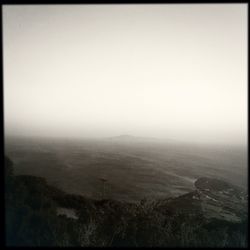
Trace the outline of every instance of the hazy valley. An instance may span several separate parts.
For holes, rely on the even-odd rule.
[[[142,138],[125,135],[110,138],[77,140],[71,139],[21,138],[9,137],[5,138],[5,154],[11,158],[15,165],[15,175],[25,174],[45,177],[49,183],[63,189],[64,191],[96,199],[110,199],[134,202],[144,198],[155,199],[177,196],[194,190],[194,182],[200,177],[213,177],[228,181],[233,184],[247,189],[247,153],[245,147],[214,145],[208,146],[196,144],[188,144],[171,141],[171,142],[149,138]],[[104,192],[103,184],[101,178],[106,179]]]

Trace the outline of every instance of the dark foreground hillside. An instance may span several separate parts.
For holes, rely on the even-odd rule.
[[[25,175],[13,176],[13,165],[10,159],[5,158],[5,197],[6,211],[5,220],[6,245],[11,246],[139,246],[192,247],[246,247],[248,242],[247,235],[247,202],[248,196],[245,191],[228,183],[219,180],[206,178],[199,178],[195,183],[196,190],[176,198],[171,198],[160,200],[143,200],[137,204],[128,203],[111,200],[99,200],[88,199],[81,196],[68,194],[54,187],[48,185],[43,178]]]

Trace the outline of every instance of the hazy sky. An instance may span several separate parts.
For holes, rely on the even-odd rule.
[[[6,134],[70,136],[114,136],[122,134],[200,141],[219,142],[246,141],[247,129],[247,4],[218,4],[184,5],[42,5],[3,6],[4,78],[4,118]]]

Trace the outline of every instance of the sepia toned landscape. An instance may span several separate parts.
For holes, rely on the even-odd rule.
[[[151,4],[121,5],[84,4],[80,5],[7,5],[2,6],[4,66],[4,144],[5,200],[5,246],[86,247],[239,247],[246,248],[248,244],[248,175],[247,100],[247,4]]]

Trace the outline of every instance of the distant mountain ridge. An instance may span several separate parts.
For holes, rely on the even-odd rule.
[[[110,137],[106,138],[107,140],[115,142],[159,142],[162,140],[153,137],[149,137],[135,136],[127,134],[121,134],[123,135],[113,136],[115,137]]]

